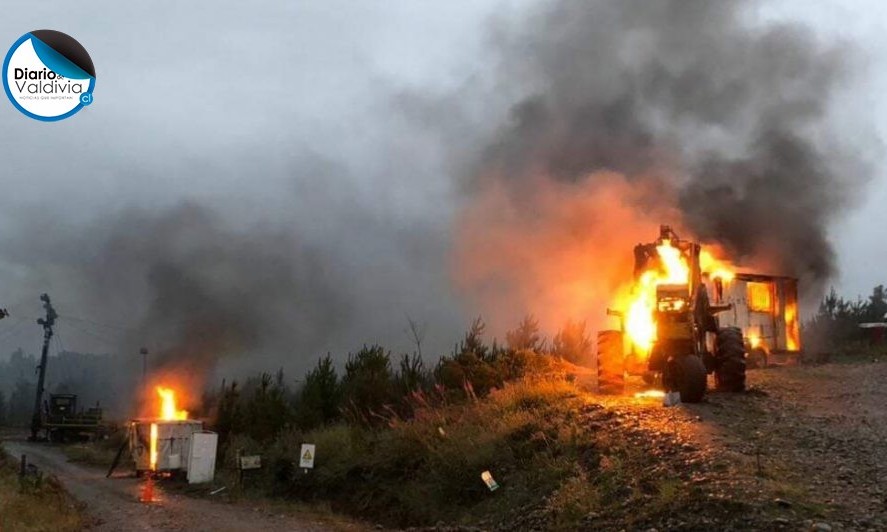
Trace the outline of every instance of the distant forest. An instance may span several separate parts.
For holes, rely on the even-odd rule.
[[[63,351],[49,357],[46,390],[50,393],[74,393],[78,395],[79,407],[93,406],[98,402],[104,407],[115,405],[117,398],[124,396],[125,379],[120,379],[119,375],[122,370],[118,357],[108,354],[100,355]],[[0,361],[0,425],[22,426],[29,424],[33,408],[37,376],[36,369],[39,362],[39,356],[25,353],[22,349],[17,349],[4,361]],[[112,410],[108,413],[112,415],[119,413]]]

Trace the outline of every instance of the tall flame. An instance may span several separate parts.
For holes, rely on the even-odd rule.
[[[689,266],[685,258],[681,254],[680,250],[672,246],[670,241],[664,240],[661,245],[657,246],[657,251],[664,269],[651,269],[642,273],[634,288],[634,294],[628,306],[625,322],[626,331],[632,343],[640,354],[647,355],[656,339],[656,328],[654,317],[657,295],[657,286],[663,284],[687,284],[689,280]]]
[[[157,462],[158,456],[157,444],[158,436],[158,427],[156,423],[151,423],[150,426],[149,457],[150,463],[150,467],[152,471],[156,471]]]
[[[730,281],[734,279],[735,275],[734,268],[728,262],[715,258],[710,251],[703,249],[700,253],[700,269],[703,273],[707,273],[713,279],[719,278],[725,281]]]
[[[644,356],[648,355],[656,339],[656,326],[654,317],[657,301],[657,286],[664,284],[688,285],[690,276],[690,267],[687,260],[669,240],[663,240],[661,245],[656,247],[662,268],[654,268],[644,271],[635,283],[625,316],[625,329],[637,353]],[[728,282],[734,278],[734,271],[729,263],[715,258],[710,251],[702,250],[700,254],[700,268],[702,272],[707,273],[713,278],[718,278]]]
[[[800,348],[800,335],[798,319],[797,303],[796,300],[792,300],[786,304],[785,313],[785,319],[787,332],[786,337],[786,346],[789,351],[798,351]]]
[[[156,390],[161,399],[161,406],[160,419],[168,421],[180,420],[184,420],[188,419],[188,412],[184,410],[177,410],[174,390],[158,386]]]

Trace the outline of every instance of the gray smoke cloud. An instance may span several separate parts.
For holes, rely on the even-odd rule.
[[[479,17],[473,2],[439,8],[454,10],[445,18],[401,14],[405,23],[370,2],[360,16],[342,17],[352,3],[316,13],[235,3],[208,11],[199,6],[177,6],[182,14],[170,20],[166,10],[109,3],[104,12],[120,25],[88,17],[70,29],[93,53],[102,89],[94,106],[52,129],[6,112],[16,126],[0,129],[0,151],[10,171],[0,206],[0,274],[6,299],[33,301],[33,308],[10,308],[14,315],[38,314],[37,294],[48,290],[58,304],[66,348],[132,354],[147,345],[158,365],[189,367],[195,374],[208,372],[220,362],[234,374],[284,367],[300,373],[328,350],[339,357],[367,341],[410,351],[406,314],[427,326],[425,353],[446,354],[469,317],[485,311],[456,295],[449,275],[464,254],[452,253],[453,183],[468,174],[467,202],[487,175],[505,176],[515,201],[530,207],[518,213],[532,229],[535,176],[593,187],[601,172],[620,173],[629,182],[669,191],[633,199],[647,207],[663,196],[681,211],[684,223],[700,238],[720,242],[738,256],[774,255],[778,270],[805,277],[807,287],[818,288],[835,270],[826,229],[870,174],[865,160],[828,131],[835,96],[856,70],[854,55],[843,46],[825,45],[803,27],[750,24],[748,2],[622,0],[554,3],[515,12],[517,23],[495,22],[481,66],[457,92],[442,73],[432,90],[379,80],[397,68],[418,71],[428,62],[426,50],[397,41],[387,49],[384,75],[377,71],[368,47],[374,28],[409,30],[420,43],[428,25]],[[504,216],[500,209],[477,216],[478,256],[494,255],[484,244],[485,221]],[[453,54],[474,31],[461,27],[453,41],[439,40],[437,48]],[[581,224],[554,245],[572,245],[575,235],[607,236]],[[525,267],[523,261],[493,263],[494,277]],[[94,346],[64,323],[107,337]],[[231,64],[241,65],[249,81],[231,78]],[[173,98],[145,98],[144,94],[168,94],[171,80],[177,90]],[[253,54],[257,41],[274,43],[266,54]],[[861,150],[870,141],[862,127],[854,142]],[[69,318],[89,319],[104,324],[100,330]],[[79,11],[47,23],[68,24]],[[616,246],[628,257],[633,240]],[[131,38],[144,18],[143,38]],[[32,28],[23,28],[2,26],[15,35]],[[509,288],[494,280],[497,296]]]
[[[536,189],[526,185],[541,175],[560,182],[595,184],[595,172],[619,172],[630,182],[660,188],[659,201],[679,207],[683,220],[661,220],[682,225],[703,241],[718,242],[734,259],[759,264],[775,273],[799,276],[808,295],[817,294],[836,272],[835,254],[828,236],[829,225],[851,204],[871,176],[871,162],[880,149],[865,120],[858,120],[851,140],[845,141],[832,128],[840,94],[862,65],[854,50],[842,43],[824,43],[811,30],[792,24],[766,24],[756,19],[758,3],[739,1],[672,0],[666,1],[625,0],[621,1],[558,2],[540,9],[517,29],[501,25],[495,43],[501,66],[496,72],[498,86],[519,95],[470,174],[475,182],[495,176],[510,184],[514,203],[531,206]],[[647,197],[637,207],[650,208]]]
[[[26,241],[17,236],[3,241],[7,260],[22,264],[51,264],[50,271],[29,277],[34,288],[48,284],[60,285],[61,319],[76,328],[91,328],[88,320],[122,327],[118,335],[100,327],[96,334],[110,336],[113,351],[136,354],[141,346],[150,347],[153,371],[169,371],[202,380],[228,357],[228,368],[267,369],[279,366],[300,371],[329,350],[339,357],[366,342],[395,343],[406,338],[407,315],[419,322],[451,325],[446,301],[434,308],[441,286],[424,275],[433,275],[433,261],[440,261],[443,238],[434,227],[397,227],[356,205],[340,205],[324,223],[337,227],[332,235],[304,225],[309,216],[322,225],[322,207],[290,216],[246,224],[242,217],[227,219],[225,210],[188,200],[164,209],[122,208],[86,224],[32,233]],[[449,345],[449,338],[442,335],[437,344]],[[328,200],[316,195],[314,201],[327,205]],[[133,368],[141,362],[133,356]]]

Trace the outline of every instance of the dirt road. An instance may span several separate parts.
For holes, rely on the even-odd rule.
[[[91,530],[104,532],[129,531],[261,531],[291,531],[308,532],[334,530],[361,530],[358,526],[309,516],[289,515],[268,507],[251,506],[244,504],[229,504],[164,492],[161,485],[156,488],[157,503],[143,504],[138,501],[140,482],[130,476],[117,476],[107,479],[101,470],[72,463],[56,448],[41,444],[29,443],[20,439],[12,440],[3,440],[5,450],[14,456],[27,455],[29,461],[48,473],[55,475],[76,499],[86,504],[86,510],[92,522]]]
[[[862,530],[887,530],[887,363],[860,363],[769,369],[750,373],[751,393],[739,398],[713,396],[710,405],[699,405],[724,436],[723,445],[729,453],[742,458],[744,464],[752,466],[753,477],[761,492],[781,496],[778,505],[784,509],[789,521],[824,519],[835,529]]]
[[[658,470],[658,497],[634,497],[647,507],[663,506],[659,515],[655,510],[637,522],[638,507],[629,504],[625,511],[591,520],[590,527],[599,529],[720,530],[887,530],[887,363],[856,363],[772,368],[748,372],[749,392],[742,394],[709,393],[702,403],[663,409],[659,400],[630,398],[606,399],[593,398],[607,409],[589,414],[591,420],[618,416],[617,436],[632,443],[643,455],[653,455],[647,466]],[[669,482],[682,501],[662,500]]]

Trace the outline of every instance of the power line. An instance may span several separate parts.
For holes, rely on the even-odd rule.
[[[62,354],[60,353],[64,352],[64,347],[58,330],[56,330],[55,333],[55,338],[58,345],[57,355]],[[61,320],[59,323],[62,324]]]
[[[117,324],[104,323],[97,321],[84,318],[80,318],[67,315],[59,315],[66,319],[89,324],[92,325],[115,330],[122,332],[132,332],[136,330],[136,329]]]
[[[27,318],[23,317],[19,317],[19,319],[12,324],[7,330],[3,330],[0,334],[0,341],[15,337],[23,332],[22,325],[31,321]]]
[[[88,331],[75,326],[67,321],[61,321],[60,324],[63,324],[69,327],[82,334],[84,334],[96,339],[106,347],[112,348],[112,350],[117,349],[119,340],[113,340],[93,332]]]

